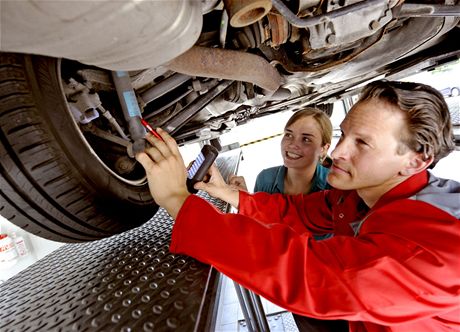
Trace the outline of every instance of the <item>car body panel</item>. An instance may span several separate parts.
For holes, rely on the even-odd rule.
[[[0,15],[2,39],[0,45],[2,51],[45,55],[60,58],[65,58],[111,70],[140,70],[160,65],[172,59],[190,48],[199,37],[202,27],[201,2],[192,0],[176,1],[127,0],[119,1],[104,0],[92,1],[68,1],[32,0],[26,1],[2,0]]]

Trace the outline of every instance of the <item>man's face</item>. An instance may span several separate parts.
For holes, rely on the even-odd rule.
[[[400,135],[407,129],[402,113],[394,107],[377,99],[371,99],[355,105],[341,124],[342,135],[336,147],[332,153],[333,164],[327,180],[334,188],[345,190],[357,189],[359,191],[370,191],[376,194],[383,194],[401,181],[399,173],[410,161],[411,151],[401,155],[397,154],[399,139]]]

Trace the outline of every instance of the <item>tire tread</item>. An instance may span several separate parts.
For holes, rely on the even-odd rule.
[[[78,242],[98,239],[109,233],[78,220],[78,213],[63,211],[59,203],[54,201],[58,195],[52,196],[57,182],[62,179],[70,177],[70,170],[65,169],[62,153],[58,153],[58,149],[52,148],[52,141],[47,134],[48,129],[38,113],[32,94],[26,83],[26,74],[17,57],[0,53],[0,114],[0,143],[3,147],[4,153],[8,157],[11,168],[5,169],[1,167],[0,172],[2,183],[0,191],[0,205],[2,209],[2,216],[35,234],[43,233],[42,229],[47,232],[46,237],[54,239],[60,238],[65,242]],[[68,206],[80,201],[84,204],[85,208],[79,207],[80,212],[92,208],[88,203],[84,203],[86,194],[80,194],[83,190],[70,179],[67,183],[59,183],[60,193],[64,190],[68,192],[65,201],[73,201]],[[59,161],[59,167],[43,177],[42,183],[38,183],[31,177],[29,173],[43,170],[45,165]],[[68,226],[60,221],[70,217],[76,225]],[[44,154],[45,160],[37,163],[37,154]],[[20,141],[17,137],[24,137],[23,144],[11,143]],[[20,188],[33,188],[34,191],[25,192]],[[26,213],[33,208],[36,217]],[[13,200],[7,200],[8,194],[16,198]],[[18,219],[24,219],[33,221],[25,223]],[[9,73],[14,73],[13,79],[8,77]],[[27,169],[28,164],[36,165]],[[46,209],[42,208],[42,204],[46,204]],[[50,223],[51,227],[45,225]],[[4,184],[5,180],[9,185]]]

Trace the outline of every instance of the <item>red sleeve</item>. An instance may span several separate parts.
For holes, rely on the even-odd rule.
[[[306,195],[293,195],[271,194],[262,192],[251,194],[240,190],[239,203],[239,214],[245,215],[257,220],[263,224],[282,223],[301,233],[308,231],[315,234],[331,233],[333,231],[332,216],[332,211],[328,202],[332,199],[332,192],[326,190]]]
[[[375,213],[368,218],[364,234],[358,237],[338,236],[322,241],[314,241],[307,232],[299,233],[287,224],[277,222],[269,223],[267,219],[261,221],[237,214],[223,214],[209,203],[192,194],[181,208],[174,226],[170,251],[188,255],[211,265],[243,286],[254,291],[276,304],[298,314],[322,318],[368,321],[384,325],[390,325],[432,316],[459,307],[460,275],[458,265],[460,233],[458,222],[453,227],[453,217],[438,211],[435,219],[433,215],[435,208],[428,205],[410,207],[422,218],[406,224],[404,231],[411,229],[415,232],[434,234],[430,227],[437,230],[436,237],[450,243],[444,243],[441,251],[423,246],[435,246],[434,241],[419,244],[409,238],[399,236],[397,226],[395,233],[380,228],[392,223],[401,223],[396,212],[387,217],[388,213]],[[450,224],[444,229],[439,228],[439,223],[446,223]]]

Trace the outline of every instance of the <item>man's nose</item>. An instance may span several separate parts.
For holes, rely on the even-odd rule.
[[[349,155],[350,151],[350,147],[349,146],[350,142],[346,139],[342,138],[337,144],[333,151],[331,153],[331,158],[334,159],[347,159]]]

